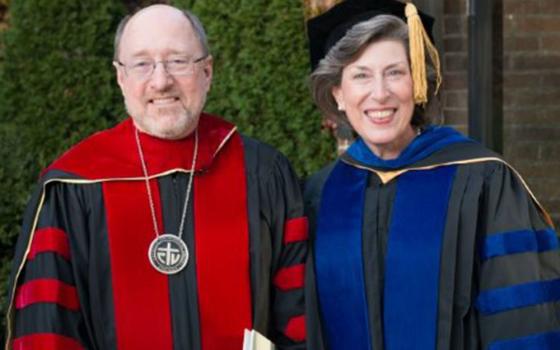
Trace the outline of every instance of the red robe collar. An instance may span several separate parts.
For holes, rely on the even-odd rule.
[[[89,180],[104,180],[143,177],[142,169],[134,134],[135,127],[130,117],[113,128],[96,133],[74,146],[51,164],[43,173],[44,174],[51,170],[58,170],[73,174]],[[140,139],[150,177],[177,169],[187,171],[191,169],[194,143],[194,134],[180,140],[166,140],[157,138],[144,133],[140,133]],[[210,167],[217,154],[235,131],[234,125],[215,116],[202,113],[198,127],[199,145],[196,170],[203,170]]]

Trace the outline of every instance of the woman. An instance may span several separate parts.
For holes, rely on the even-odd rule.
[[[409,49],[409,36],[419,33],[417,28],[409,35],[410,26],[398,17],[405,17],[403,4],[387,1],[346,1],[316,18],[309,25],[312,50],[323,50],[323,56],[313,51],[312,56],[318,64],[311,76],[312,91],[316,103],[326,115],[349,123],[360,138],[338,160],[313,176],[306,183],[305,194],[313,241],[313,251],[308,268],[308,336],[310,349],[354,349],[358,350],[385,349],[560,349],[560,260],[558,240],[550,219],[515,171],[497,155],[448,127],[433,126],[426,111],[435,100],[438,72],[437,59],[421,61],[428,65],[427,81],[419,80],[417,48]],[[417,17],[413,5],[407,5],[409,17]],[[328,27],[342,39],[331,38]]]

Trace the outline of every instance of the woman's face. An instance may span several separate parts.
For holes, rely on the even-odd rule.
[[[376,155],[383,159],[395,159],[415,136],[415,132],[410,123],[414,110],[413,85],[408,58],[404,45],[400,41],[390,40],[382,40],[371,44],[365,48],[361,55],[353,62],[344,67],[340,85],[333,88],[332,93],[338,104],[340,110],[344,110],[352,127]]]

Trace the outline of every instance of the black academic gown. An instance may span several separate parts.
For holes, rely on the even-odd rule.
[[[437,314],[435,333],[435,350],[521,349],[541,349],[550,350],[560,348],[560,295],[558,288],[560,273],[560,257],[557,238],[549,217],[530,192],[520,176],[497,155],[472,142],[451,144],[411,164],[390,169],[365,164],[346,153],[338,161],[368,171],[362,222],[363,271],[371,348],[377,350],[387,349],[384,326],[384,286],[386,279],[386,263],[397,185],[401,177],[412,170],[427,171],[447,166],[456,166],[456,171],[451,186],[444,227],[439,270]],[[315,276],[316,270],[313,248],[308,262],[306,300],[307,305],[309,348],[317,350],[328,349]],[[304,194],[307,214],[310,221],[310,240],[314,242],[323,187],[333,169],[331,164],[308,179]],[[397,336],[410,341],[407,349],[429,350],[415,345],[413,327]],[[416,294],[416,285],[409,283],[400,287]],[[511,306],[498,306],[508,297]],[[548,232],[548,237],[543,236],[542,232]]]
[[[154,271],[148,262],[148,243],[155,237],[148,204],[148,199],[134,137],[134,128],[130,119],[109,130],[93,135],[61,157],[43,174],[27,210],[16,250],[10,286],[9,340],[22,348],[45,349],[184,349],[203,350],[241,347],[243,327],[235,328],[231,339],[217,339],[220,325],[235,321],[236,315],[220,315],[220,305],[235,311],[237,307],[249,315],[244,325],[255,329],[269,337],[283,349],[304,349],[303,265],[307,248],[307,230],[298,182],[287,160],[278,152],[268,146],[238,134],[234,126],[213,116],[202,115],[198,130],[200,142],[194,185],[190,200],[183,238],[189,248],[190,256],[186,269],[177,274],[166,276]],[[158,221],[162,232],[176,233],[179,225],[188,181],[193,149],[193,140],[161,141],[141,133],[141,138],[149,173],[153,175],[152,188]],[[196,231],[197,219],[219,224],[228,213],[212,210],[234,189],[246,196],[246,213],[237,225],[248,227],[248,245],[239,247],[235,238],[230,246]],[[246,184],[218,172],[221,191],[199,199],[205,206],[206,213],[196,208],[197,181],[213,174],[217,163],[228,157],[230,144],[235,137],[240,140],[243,172]],[[216,256],[215,251],[229,252],[243,248],[247,256],[236,256],[249,267],[244,271],[238,271],[230,257]],[[201,285],[209,273],[214,279],[213,290],[201,296]],[[248,306],[238,306],[241,287],[248,291]],[[136,185],[134,192],[118,189],[132,183]],[[201,300],[212,294],[212,300],[206,300],[206,311],[201,308]],[[129,211],[124,218],[114,219],[123,208]],[[225,271],[233,271],[243,278],[232,278]],[[200,248],[213,255],[196,256]],[[220,234],[228,234],[229,226],[226,222]],[[114,256],[117,244],[121,244],[119,256]]]

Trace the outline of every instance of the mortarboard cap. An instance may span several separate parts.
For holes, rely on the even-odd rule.
[[[415,17],[420,19],[420,23],[426,29],[424,33],[433,41],[432,30],[434,19],[430,16],[417,10],[411,3],[407,4],[394,0],[346,0],[334,6],[326,12],[311,19],[307,22],[307,30],[309,41],[310,58],[312,70],[315,70],[321,60],[326,56],[329,51],[346,33],[351,28],[357,23],[368,20],[378,15],[386,14],[393,15],[402,19],[409,24],[409,32],[413,27],[415,32],[419,31],[417,22],[411,25],[411,17]],[[437,57],[437,53],[430,42],[426,43],[429,48],[429,53],[436,66],[436,68],[439,72],[439,58],[436,57],[437,62],[434,61],[434,52]],[[424,103],[425,97],[419,97],[416,103]],[[416,41],[411,34],[411,44]],[[411,49],[411,56],[415,55],[415,51]],[[422,50],[421,57],[424,58],[423,48],[422,44]],[[420,38],[422,34],[417,34]]]

